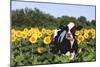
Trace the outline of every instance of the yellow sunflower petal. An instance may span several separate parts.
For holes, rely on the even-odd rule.
[[[51,42],[51,37],[49,36],[47,37],[45,37],[43,41],[45,43],[43,44],[49,45]]]

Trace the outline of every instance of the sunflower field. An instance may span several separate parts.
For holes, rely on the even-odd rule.
[[[37,8],[34,8],[34,9],[26,7],[26,8],[11,10],[12,13],[11,18],[12,21],[10,22],[12,23],[11,26],[11,64],[12,66],[23,65],[32,65],[49,64],[55,64],[66,63],[81,62],[85,62],[96,61],[96,21],[97,20],[93,19],[90,21],[89,22],[85,16],[80,16],[77,18],[72,16],[64,15],[60,17],[56,17]],[[78,45],[78,52],[74,58],[75,59],[70,59],[70,56],[63,55],[59,54],[56,54],[52,53],[51,49],[54,45],[53,40],[53,34],[55,29],[59,29],[59,25],[62,24],[66,25],[70,22],[72,22],[79,25],[83,27],[81,30],[75,32],[76,37]],[[77,12],[76,13],[77,15]]]
[[[55,29],[51,29],[45,28],[40,29],[37,27],[32,28],[32,27],[30,28],[26,28],[18,30],[19,29],[12,29],[11,32],[11,38],[12,44],[11,51],[12,49],[11,54],[12,52],[11,59],[12,59],[11,64],[14,65],[31,65],[48,64],[65,63],[76,62],[80,62],[95,61],[96,59],[96,46],[95,48],[96,44],[95,45],[96,41],[96,30],[93,28],[83,28],[82,30],[78,31],[75,32],[75,33],[77,40],[79,49],[78,47],[78,53],[73,60],[68,59],[71,57],[67,56],[63,56],[58,54],[54,54],[50,51],[52,46],[53,46],[53,38],[52,36]]]

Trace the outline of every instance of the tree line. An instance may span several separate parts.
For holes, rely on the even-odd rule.
[[[28,8],[23,8],[25,9],[20,9],[12,10],[11,12],[12,24],[12,28],[17,28],[15,27],[20,28],[29,27],[33,27],[44,28],[42,27],[48,28],[55,29],[53,28],[58,28],[59,24],[63,24],[62,23],[66,25],[70,22],[74,22],[76,24],[82,25],[84,27],[88,28],[92,27],[95,28],[96,26],[96,20],[94,20],[88,21],[86,17],[82,16],[78,17],[78,18],[70,16],[65,16],[67,15],[59,17],[55,17],[42,11],[37,8],[32,9]]]

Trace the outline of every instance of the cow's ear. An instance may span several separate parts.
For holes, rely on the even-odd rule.
[[[83,27],[80,25],[76,25],[76,30],[81,30]]]

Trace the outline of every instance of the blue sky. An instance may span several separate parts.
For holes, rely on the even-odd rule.
[[[62,4],[58,4],[44,3],[28,2],[13,1],[12,1],[12,10],[18,9],[25,8],[27,7],[32,9],[37,8],[44,12],[52,15],[56,17],[60,17],[64,15],[72,16],[78,18],[80,16],[84,16],[88,19],[87,20],[91,21],[91,20],[95,19],[95,6],[86,6],[80,5],[82,6],[78,5],[74,5]]]

